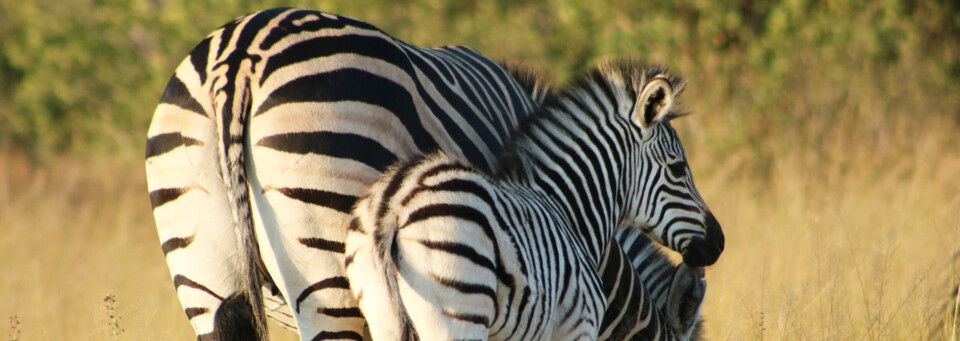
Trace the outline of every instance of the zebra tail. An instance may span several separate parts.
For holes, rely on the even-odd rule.
[[[412,324],[409,314],[400,296],[397,240],[399,231],[397,215],[395,211],[390,209],[390,194],[385,195],[386,179],[397,179],[389,176],[393,171],[388,171],[381,179],[370,188],[368,196],[358,201],[353,211],[355,218],[349,223],[346,244],[345,270],[350,283],[351,290],[358,301],[364,316],[368,323],[370,334],[374,340],[420,340]]]
[[[388,290],[390,303],[399,321],[399,339],[409,341],[419,340],[418,334],[414,328],[408,312],[400,295],[400,290],[398,280],[400,274],[397,264],[399,260],[397,238],[399,230],[396,217],[392,217],[388,219],[382,219],[383,223],[373,232],[373,239],[376,255],[373,261],[376,273],[382,276]]]
[[[247,302],[228,304],[222,303],[215,317],[215,330],[220,340],[267,340],[268,338],[262,291],[264,271],[261,267],[259,247],[253,224],[244,157],[245,123],[251,109],[251,96],[249,88],[249,77],[226,77],[231,80],[222,88],[229,96],[216,96],[226,100],[215,102],[217,124],[221,135],[219,147],[221,172],[228,197],[232,205],[238,248],[239,260],[237,264],[239,276],[237,298]],[[237,335],[236,331],[251,331],[244,335]]]

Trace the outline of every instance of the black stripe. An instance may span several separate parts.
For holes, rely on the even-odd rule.
[[[380,198],[381,202],[380,202],[375,216],[376,218],[374,226],[379,227],[383,226],[382,220],[390,208],[389,204],[393,196],[396,194],[407,175],[413,168],[426,161],[426,159],[421,157],[402,164],[400,166],[395,172],[387,185],[381,193]],[[380,240],[385,236],[381,233],[374,233],[374,245],[380,245]],[[393,243],[395,249],[397,243]]]
[[[679,210],[685,212],[700,213],[699,207],[680,202],[673,201],[669,201],[657,208],[659,209],[659,214],[654,221],[660,224],[666,224],[664,220],[668,211],[675,210]],[[693,218],[687,218],[695,226],[703,227],[703,222],[700,221]],[[657,199],[662,197],[658,194],[651,197],[651,201],[659,201],[654,199]],[[664,232],[666,234],[666,228]]]
[[[266,147],[279,151],[303,155],[310,154],[353,160],[364,164],[381,172],[398,160],[394,154],[382,146],[378,141],[355,134],[320,131],[321,132],[303,132],[279,134],[265,137],[256,142],[256,146]]]
[[[209,309],[205,307],[191,307],[185,309],[185,312],[189,320],[199,315],[205,314],[209,312]]]
[[[349,283],[345,277],[331,277],[315,283],[303,290],[296,300],[296,311],[299,315],[301,303],[312,293],[320,290],[329,289],[349,289]]]
[[[185,286],[203,291],[216,298],[221,301],[225,300],[223,297],[215,293],[210,289],[203,285],[196,282],[181,274],[175,275],[173,281],[176,290],[181,286]]]
[[[430,274],[431,277],[440,284],[447,287],[452,288],[462,293],[469,294],[478,294],[488,296],[492,301],[496,302],[496,294],[494,289],[485,285],[468,283],[453,279],[440,277],[435,274]]]
[[[355,218],[351,219],[348,225],[347,230],[349,231],[358,232],[362,232],[361,228],[360,227],[359,218],[353,217]]]
[[[473,183],[473,181],[457,179],[448,181],[434,186],[428,187],[423,185],[426,180],[438,174],[446,172],[459,171],[472,173],[476,173],[475,169],[469,166],[458,163],[444,163],[432,168],[421,174],[417,180],[418,186],[409,192],[400,202],[400,206],[406,206],[411,200],[424,191],[430,190],[435,191],[459,191],[461,186],[460,182],[468,182]],[[481,187],[474,183],[473,185],[467,184],[462,184],[462,190],[472,192],[483,200],[490,202],[491,196]]]
[[[322,331],[311,339],[312,341],[325,340],[342,340],[344,339],[349,340],[353,340],[362,341],[362,336],[354,331],[340,331],[336,332],[326,331]]]
[[[190,190],[190,188],[162,188],[150,192],[149,194],[152,207],[155,209],[171,201],[175,200]]]
[[[455,217],[473,222],[481,226],[490,240],[495,242],[496,238],[491,228],[485,215],[481,212],[473,207],[449,204],[434,204],[419,208],[409,215],[405,226],[413,224],[423,220],[435,217]]]
[[[278,88],[259,106],[255,115],[263,114],[278,105],[294,102],[322,102],[355,101],[381,107],[395,115],[412,137],[419,150],[426,151],[438,149],[438,145],[426,130],[417,111],[417,107],[411,94],[402,86],[386,78],[358,69],[345,68],[323,73],[301,77],[291,81]]]
[[[206,71],[207,61],[209,57],[211,41],[211,37],[207,37],[194,48],[190,54],[190,61],[199,77],[201,85],[205,83],[207,75]]]
[[[160,103],[170,104],[205,117],[208,117],[200,103],[191,95],[186,86],[175,73],[170,79],[161,98]]]
[[[486,316],[471,314],[459,313],[445,310],[443,313],[444,315],[454,319],[484,326],[488,326],[489,320]]]
[[[317,308],[317,313],[329,316],[340,318],[363,318],[363,314],[359,308],[353,307],[355,308]]]
[[[225,51],[230,44],[232,39],[233,33],[236,29],[238,25],[241,21],[246,19],[246,16],[244,16],[224,25],[220,34],[220,41],[216,52],[216,56],[221,56]]]
[[[357,200],[357,197],[353,196],[335,193],[322,190],[305,188],[271,188],[290,198],[306,203],[326,207],[346,214],[350,213],[353,206]]]
[[[431,187],[430,189],[434,191],[440,191],[463,192],[470,193],[476,196],[485,203],[493,203],[492,197],[486,188],[474,181],[459,179],[446,181]]]
[[[454,242],[442,241],[418,240],[419,243],[430,249],[443,251],[449,253],[468,259],[478,265],[488,269],[495,274],[496,271],[495,266],[491,260],[480,254],[469,245]]]
[[[216,341],[217,337],[216,332],[209,332],[211,333],[202,334],[198,335],[197,340],[200,341]]]
[[[409,75],[414,76],[413,69],[402,50],[388,38],[381,36],[350,35],[317,37],[302,41],[287,47],[269,58],[266,63],[261,75],[261,86],[277,70],[286,66],[313,59],[340,54],[348,54],[368,57],[380,60],[394,65],[401,69]]]
[[[205,144],[201,141],[190,137],[184,136],[179,132],[173,132],[171,133],[166,133],[153,136],[147,140],[146,147],[145,158],[148,159],[152,157],[164,154],[172,150],[182,146],[192,146],[197,145],[202,146]]]
[[[171,238],[166,241],[162,243],[161,248],[165,256],[170,252],[178,249],[185,248],[193,242],[195,235],[193,235],[186,237],[177,237]]]
[[[340,242],[333,241],[320,238],[299,238],[299,242],[305,246],[316,249],[328,251],[339,253],[345,253],[345,247],[344,243]]]
[[[334,15],[337,19],[330,19],[321,12],[309,10],[295,10],[279,22],[262,41],[259,47],[263,50],[268,50],[280,41],[289,36],[301,34],[305,32],[314,32],[323,29],[339,29],[350,26],[371,30],[379,30],[375,27],[367,23],[350,18]],[[305,22],[300,20],[310,15],[314,15],[318,19]],[[296,21],[299,21],[299,25],[295,24]]]

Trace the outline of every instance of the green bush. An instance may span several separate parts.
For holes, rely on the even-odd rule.
[[[468,45],[495,59],[520,59],[562,79],[603,57],[636,56],[671,66],[693,83],[686,98],[694,111],[708,113],[707,120],[743,122],[736,131],[724,131],[717,152],[750,146],[760,158],[777,151],[768,142],[801,143],[815,148],[838,124],[869,137],[892,119],[946,117],[956,124],[960,117],[960,10],[952,1],[752,1],[720,2],[700,0],[662,2],[562,0],[534,1],[362,1],[345,0],[324,2],[294,1],[296,6],[343,14],[367,21],[399,38],[423,46]],[[22,1],[2,0],[0,10],[0,143],[38,155],[72,152],[140,150],[152,111],[173,69],[206,34],[236,16],[288,2],[224,0],[201,2],[185,0],[52,0]],[[715,111],[730,117],[709,115]]]

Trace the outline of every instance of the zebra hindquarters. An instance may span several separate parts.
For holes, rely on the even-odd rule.
[[[214,121],[191,95],[190,89],[199,89],[199,79],[191,65],[184,63],[178,69],[156,111],[149,129],[146,147],[146,176],[161,246],[180,301],[191,324],[200,339],[210,338],[214,329],[214,317],[222,302],[238,291],[237,244],[231,205],[224,193],[226,189],[220,175],[217,128]]]
[[[250,154],[248,169],[253,217],[264,264],[294,314],[298,331],[302,340],[325,339],[362,339],[364,319],[356,301],[350,292],[350,285],[344,274],[343,261],[347,224],[352,219],[350,209],[356,200],[376,178],[379,172],[366,166],[325,155],[293,152],[292,148],[304,148],[292,135],[308,133],[283,131],[286,127],[274,123],[272,113],[255,117],[249,122],[247,148]],[[317,139],[309,141],[311,147],[320,148],[332,141]],[[284,114],[291,115],[300,113],[289,106]]]
[[[433,182],[426,174],[435,169],[433,162],[408,162],[388,172],[370,191],[370,196],[358,202],[354,212],[357,220],[351,226],[346,245],[347,275],[375,340],[415,339],[428,340],[486,340],[495,317],[497,280],[493,264],[495,246],[485,232],[488,227],[463,218],[462,213],[473,208],[462,204],[464,195],[453,192],[438,193],[432,191],[429,184]]]

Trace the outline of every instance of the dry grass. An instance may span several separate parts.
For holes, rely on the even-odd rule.
[[[710,160],[709,146],[694,143],[692,155],[698,186],[723,226],[727,239],[726,250],[719,263],[706,271],[709,286],[704,313],[710,339],[723,340],[761,339],[784,340],[883,340],[950,339],[952,326],[947,307],[955,304],[951,292],[960,282],[960,152],[955,127],[947,122],[930,122],[910,129],[907,123],[894,123],[891,143],[883,148],[859,136],[839,138],[819,150],[785,149],[770,162],[769,182],[762,184],[739,172],[752,156],[746,151],[724,160]]]
[[[893,126],[885,146],[839,138],[820,149],[785,151],[769,161],[768,181],[757,181],[749,170],[756,161],[750,149],[713,157],[712,139],[695,133],[708,130],[715,134],[733,133],[734,128],[711,115],[696,115],[677,123],[687,143],[700,190],[724,226],[728,246],[719,263],[707,271],[709,287],[705,312],[708,338],[720,340],[767,339],[859,340],[864,339],[950,339],[954,325],[946,310],[957,302],[952,292],[960,280],[960,175],[960,153],[954,125],[931,122],[920,127]],[[10,340],[27,340],[185,340],[194,337],[176,298],[159,248],[147,197],[142,167],[138,158],[86,159],[65,156],[39,167],[7,149],[0,154],[0,274],[0,316],[11,318]],[[292,334],[274,327],[274,339],[295,339]]]

